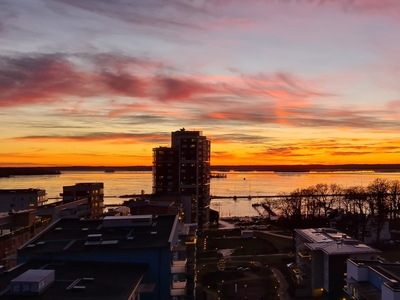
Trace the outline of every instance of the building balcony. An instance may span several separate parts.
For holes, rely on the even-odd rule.
[[[186,272],[187,263],[187,259],[184,260],[172,261],[171,272],[171,274],[185,274]]]
[[[311,253],[307,252],[298,252],[299,257],[303,259],[311,259]]]
[[[174,282],[172,282],[172,284],[170,292],[170,296],[173,297],[182,297],[186,295],[186,292],[187,282],[185,279],[184,281]]]

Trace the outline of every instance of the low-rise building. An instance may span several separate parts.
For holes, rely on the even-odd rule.
[[[72,202],[76,200],[84,199],[88,199],[89,204],[91,209],[91,218],[95,219],[99,218],[103,215],[104,205],[104,183],[78,183],[73,186],[63,186],[63,193],[60,194],[63,198],[64,203]]]
[[[54,222],[61,218],[90,218],[92,210],[90,206],[88,198],[77,200],[70,202],[66,202],[61,201],[55,202],[41,206],[36,209],[36,215],[49,218]]]
[[[26,299],[51,300],[57,299],[60,300],[85,300],[90,299],[103,300],[138,300],[146,292],[151,291],[151,287],[141,284],[148,270],[148,265],[144,264],[120,263],[84,262],[66,261],[38,260],[33,260],[9,271],[4,272],[0,278],[0,297],[5,300]]]
[[[349,259],[347,262],[347,274],[345,290],[352,299],[362,299],[385,300],[396,300],[400,299],[400,265],[396,263],[389,263],[376,260],[363,260]]]
[[[31,188],[27,189],[0,189],[0,212],[18,211],[21,210],[31,209],[42,206],[47,202],[46,191],[42,189],[36,189]]]
[[[36,218],[36,213],[34,209],[27,210],[23,210],[15,212],[5,213],[0,213],[0,265],[5,271],[14,268],[17,264],[17,249],[29,241],[33,237],[46,228],[50,223],[50,219],[44,218]]]
[[[151,293],[141,295],[141,299],[172,299],[176,300],[185,299],[187,291],[187,257],[181,246],[185,247],[185,241],[179,239],[178,216],[174,215],[139,215],[137,216],[107,216],[101,219],[61,219],[53,224],[45,231],[20,248],[18,252],[18,262],[23,263],[35,259],[50,259],[54,261],[73,261],[147,264],[149,268],[143,279],[143,283],[155,285]]]
[[[303,285],[305,294],[315,296],[322,295],[324,291],[333,294],[337,292],[343,292],[344,282],[347,267],[346,262],[348,258],[355,259],[365,259],[376,260],[380,251],[364,244],[343,234],[332,228],[314,228],[310,229],[295,229],[296,255],[296,268],[294,272],[296,279],[299,284]]]

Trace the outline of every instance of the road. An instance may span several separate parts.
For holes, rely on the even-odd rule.
[[[288,293],[287,290],[289,286],[283,275],[278,269],[271,267],[271,269],[279,284],[279,287],[277,292],[281,300],[291,300],[291,298]]]

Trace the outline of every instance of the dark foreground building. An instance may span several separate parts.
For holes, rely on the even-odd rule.
[[[74,299],[75,300],[86,299],[107,300],[111,299],[116,300],[137,300],[142,290],[145,290],[146,285],[142,284],[142,280],[148,270],[148,266],[144,264],[87,262],[63,261],[33,260],[14,269],[9,272],[5,272],[0,278],[0,298],[5,300],[28,299],[51,300],[57,299],[62,300]]]
[[[177,300],[186,299],[187,289],[187,262],[185,240],[180,240],[177,215],[139,215],[137,216],[108,216],[98,220],[61,219],[18,250],[18,263],[23,263],[35,260],[46,260],[56,263],[70,262],[115,263],[114,268],[118,268],[118,264],[122,263],[146,265],[146,271],[140,283],[147,286],[139,292],[141,300],[152,299],[172,299]],[[79,278],[90,276],[82,274]],[[116,280],[110,275],[109,280]],[[118,299],[112,297],[108,299]]]

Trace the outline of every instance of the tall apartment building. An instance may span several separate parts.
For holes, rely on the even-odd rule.
[[[102,216],[104,207],[104,183],[78,183],[73,186],[63,186],[63,193],[59,194],[63,197],[63,203],[68,203],[77,200],[83,199],[87,199],[91,209],[91,218],[96,219]]]
[[[203,228],[209,221],[210,191],[210,154],[211,142],[199,131],[187,131],[183,128],[179,130],[171,133],[171,147],[161,147],[153,149],[153,194],[158,195],[173,195],[190,196],[190,217],[186,219],[191,223],[197,223],[199,229]]]

